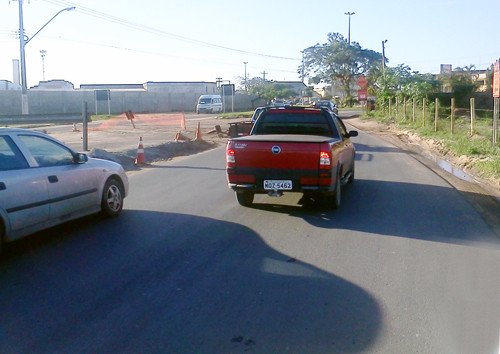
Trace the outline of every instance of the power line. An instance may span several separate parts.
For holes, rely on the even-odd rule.
[[[277,59],[286,60],[299,61],[302,59],[271,55],[267,54],[252,52],[220,45],[195,39],[168,32],[134,22],[88,8],[72,2],[64,0],[42,0],[55,5],[66,7],[69,6],[77,6],[75,11],[110,22],[134,29],[164,37],[166,37],[185,42],[203,46],[216,48],[245,54]]]
[[[125,47],[118,46],[110,44],[100,43],[66,38],[59,36],[55,37],[51,36],[44,36],[45,38],[49,38],[53,39],[60,40],[94,46],[98,46],[112,49],[151,55],[157,56],[174,58],[191,60],[199,62],[212,63],[236,66],[240,65],[229,62],[223,62],[219,60],[209,60],[205,58],[195,57],[180,56],[158,52],[137,49]],[[294,71],[280,69],[273,69],[273,71],[287,73],[297,73]],[[252,68],[257,69],[265,69],[257,66],[252,66]]]

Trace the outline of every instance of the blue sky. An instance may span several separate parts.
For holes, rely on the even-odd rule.
[[[348,37],[348,17],[344,12],[356,12],[351,18],[351,41],[356,41],[364,48],[382,52],[382,40],[387,40],[386,51],[390,66],[405,64],[422,73],[437,73],[441,64],[451,64],[455,67],[473,65],[478,69],[485,69],[500,57],[500,0],[467,0],[377,1],[318,0],[313,2],[290,0],[263,1],[207,0],[170,1],[96,0],[24,0],[24,29],[30,37],[61,9],[76,6],[76,10],[62,12],[26,45],[27,85],[33,86],[43,79],[42,61],[40,50],[45,50],[45,80],[62,79],[76,84],[141,83],[149,81],[214,81],[219,77],[232,83],[244,76],[246,62],[247,76],[252,77],[266,75],[266,79],[281,80],[298,80],[297,68],[300,64],[301,51],[311,45],[326,43],[328,32],[338,32]],[[12,59],[18,59],[20,51],[16,33],[19,28],[19,6],[16,0],[0,0],[0,80],[12,80]]]

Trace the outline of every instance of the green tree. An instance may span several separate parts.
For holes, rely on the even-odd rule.
[[[282,84],[270,81],[265,81],[261,79],[256,78],[256,79],[249,80],[249,93],[253,94],[265,99],[270,103],[272,100],[277,98],[290,99],[296,96],[295,91],[285,84]]]
[[[378,88],[376,92],[378,98],[382,98],[385,99],[397,96],[401,98],[410,98],[421,99],[425,97],[427,98],[429,93],[435,92],[439,85],[432,75],[428,74],[422,74],[412,71],[410,67],[404,64],[400,64],[395,67],[389,67],[385,68],[383,75],[379,76],[377,80],[376,85]]]
[[[313,82],[320,80],[327,82],[331,82],[335,81],[339,82],[347,99],[352,98],[351,91],[351,87],[357,77],[361,75],[368,75],[372,69],[381,65],[382,59],[382,54],[374,51],[362,48],[359,43],[355,42],[349,44],[345,38],[339,33],[328,33],[328,42],[323,44],[317,44],[302,51],[303,55],[303,63],[298,70],[306,77],[311,78]]]
[[[474,75],[473,72],[475,69],[474,65],[462,67],[458,67],[450,74],[446,74],[440,75],[439,80],[442,82],[443,86],[447,86],[452,92],[452,97],[456,99],[457,103],[462,105],[467,104],[468,100],[478,88],[478,84],[473,79]]]

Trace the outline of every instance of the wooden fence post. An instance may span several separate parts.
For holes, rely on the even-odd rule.
[[[388,101],[388,117],[390,121],[391,118],[391,102],[392,100],[389,96]]]
[[[439,102],[438,98],[436,98],[435,101],[435,118],[434,127],[434,131],[437,132],[438,128],[438,118]]]
[[[416,100],[417,99],[413,98],[412,103],[412,122],[415,123],[415,114],[416,104]]]
[[[425,123],[425,119],[426,103],[426,98],[423,98],[423,107],[422,112],[423,116],[422,120],[423,118],[423,126],[424,128],[426,124]]]
[[[474,98],[470,98],[470,102],[471,116],[471,124],[470,135],[472,136],[474,133],[474,129],[475,111],[475,100]]]
[[[455,106],[455,99],[453,98],[451,98],[451,124],[450,128],[451,130],[451,134],[453,134],[454,130],[454,124]]]
[[[398,119],[398,115],[399,103],[399,99],[400,98],[396,97],[395,110],[395,118],[396,122]]]
[[[405,96],[404,98],[403,105],[404,103],[403,112],[403,120],[406,120],[407,116],[407,100]]]

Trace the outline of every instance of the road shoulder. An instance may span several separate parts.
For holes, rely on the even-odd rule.
[[[491,227],[498,237],[500,237],[500,189],[492,182],[477,176],[472,175],[469,171],[459,171],[471,180],[469,181],[459,178],[440,167],[438,161],[447,161],[452,167],[453,164],[447,157],[432,149],[426,147],[426,145],[419,144],[419,141],[413,140],[405,134],[402,134],[397,130],[392,129],[389,125],[383,124],[373,120],[365,120],[356,116],[352,116],[344,120],[346,123],[361,131],[377,135],[401,149],[410,152],[413,157],[440,176],[459,192],[474,208],[483,218],[486,223]],[[459,169],[456,165],[454,168]]]

